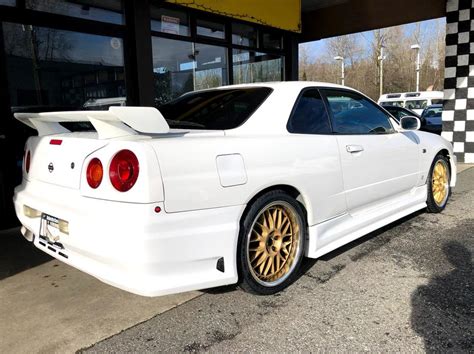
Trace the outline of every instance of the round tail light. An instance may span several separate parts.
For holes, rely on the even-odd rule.
[[[90,187],[94,189],[96,189],[101,183],[103,176],[103,167],[101,161],[97,158],[93,158],[89,163],[87,167],[87,171],[86,173],[87,177],[87,181]]]
[[[114,156],[111,162],[109,172],[110,179],[112,184],[118,191],[123,192],[130,190],[136,182],[139,174],[139,163],[137,158],[135,154],[129,150],[121,150]]]
[[[31,154],[29,150],[28,150],[26,154],[25,161],[25,169],[26,173],[29,173],[31,160]]]

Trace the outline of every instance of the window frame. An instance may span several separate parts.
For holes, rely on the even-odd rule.
[[[371,136],[384,135],[395,134],[399,132],[394,126],[392,120],[393,119],[392,115],[381,107],[373,100],[369,97],[357,91],[336,87],[319,87],[321,95],[326,104],[326,108],[328,112],[330,118],[332,130],[332,134],[337,135],[358,135]],[[377,109],[386,116],[389,124],[393,130],[389,132],[369,133],[340,133],[334,131],[334,116],[329,103],[326,93],[328,90],[333,91],[358,95],[367,100]]]
[[[320,87],[313,86],[309,86],[300,90],[300,92],[293,106],[287,121],[286,129],[289,134],[304,135],[334,135],[332,124],[332,120],[329,114],[327,102],[326,102],[325,98],[320,91]],[[320,96],[324,106],[325,111],[326,111],[329,129],[330,131],[327,133],[302,133],[294,132],[290,131],[289,127],[290,121],[293,117],[296,111],[298,105],[301,101],[304,95],[308,91],[312,91],[316,90]]]
[[[222,92],[223,91],[241,90],[252,89],[264,89],[268,92],[266,97],[257,105],[255,107],[247,117],[240,124],[235,127],[226,129],[208,129],[215,131],[232,131],[241,127],[248,121],[252,118],[252,117],[268,99],[274,92],[274,90],[272,87],[263,85],[256,85],[251,87],[231,88],[226,88],[220,89],[214,88],[210,88],[197,91],[193,91],[187,92],[176,98],[171,101],[167,102],[166,104],[173,101],[177,101],[186,97],[186,96],[194,94],[198,92],[218,91]],[[167,119],[165,116],[165,120]]]

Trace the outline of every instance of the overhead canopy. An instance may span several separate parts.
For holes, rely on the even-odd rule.
[[[446,12],[446,0],[302,0],[302,36],[300,40],[303,42],[316,40],[341,35],[359,32],[437,18],[445,16]]]
[[[202,0],[166,0],[167,2],[189,7],[208,12],[226,16],[233,18],[294,32],[301,32],[301,4],[300,0]]]

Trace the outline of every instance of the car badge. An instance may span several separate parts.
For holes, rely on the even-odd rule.
[[[50,162],[48,166],[48,170],[51,174],[54,170],[54,166],[52,162]]]

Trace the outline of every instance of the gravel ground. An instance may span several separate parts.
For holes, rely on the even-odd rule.
[[[446,210],[441,214],[417,213],[367,236],[317,261],[306,260],[303,276],[282,293],[267,297],[248,295],[234,286],[208,290],[202,296],[135,326],[84,350],[90,352],[210,351],[220,352],[235,351],[375,351],[406,352],[437,351],[470,352],[474,351],[473,328],[473,289],[474,167],[459,174],[458,186]]]

